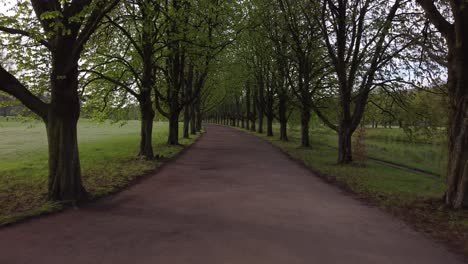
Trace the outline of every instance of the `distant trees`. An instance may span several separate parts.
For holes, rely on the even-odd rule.
[[[233,42],[237,33],[236,22],[238,18],[236,13],[237,3],[215,0],[210,0],[194,2],[183,0],[166,1],[163,6],[166,24],[163,41],[165,47],[162,51],[164,63],[159,67],[164,77],[163,84],[155,90],[156,109],[169,120],[169,129],[168,144],[179,144],[179,118],[182,111],[187,108],[186,114],[190,115],[192,127],[192,133],[200,130],[202,117],[200,96],[205,85],[213,62],[224,48]]]
[[[6,96],[0,95],[0,116],[6,117],[10,115],[11,115],[12,106],[9,105],[9,104],[12,100],[12,98]]]
[[[124,109],[131,111],[136,103],[139,107],[142,123],[139,155],[149,159],[154,157],[152,145],[153,123],[156,109],[170,121],[169,144],[179,144],[179,116],[183,108],[190,121],[192,134],[200,131],[203,112],[209,93],[203,91],[213,62],[221,51],[233,42],[238,31],[235,27],[244,14],[237,12],[239,7],[236,3],[213,0],[196,1],[174,0],[169,1],[151,0],[125,1],[79,0],[65,1],[32,1],[22,1],[12,7],[13,15],[0,17],[0,30],[3,44],[9,47],[5,55],[9,60],[0,62],[0,90],[14,97],[46,122],[49,145],[49,198],[55,200],[78,200],[86,196],[86,192],[82,184],[77,136],[77,124],[83,105],[87,115],[96,115],[102,118],[119,118]],[[34,9],[34,17],[29,14]]]
[[[408,135],[437,132],[448,122],[450,160],[448,166],[448,184],[446,204],[454,208],[467,207],[468,201],[468,113],[468,90],[465,85],[467,76],[466,58],[467,28],[465,18],[468,14],[463,1],[401,0],[386,1],[382,0],[337,0],[303,1],[280,0],[274,1],[253,0],[245,2],[252,28],[237,45],[239,54],[248,54],[243,63],[251,74],[244,74],[244,86],[231,85],[230,89],[241,89],[241,93],[228,93],[232,98],[225,100],[243,102],[250,127],[259,127],[258,132],[263,133],[264,115],[275,108],[275,119],[280,123],[281,139],[287,140],[286,128],[292,108],[295,118],[299,113],[301,122],[301,146],[310,147],[308,126],[313,117],[317,117],[327,126],[338,133],[338,163],[345,164],[353,162],[352,137],[357,128],[367,124],[391,127],[397,125],[407,131]],[[440,84],[446,73],[444,67],[448,68],[447,103],[445,99],[445,88]],[[230,116],[232,109],[224,105],[221,116]],[[445,107],[448,103],[450,109],[448,121]],[[271,114],[266,123],[271,128]],[[444,47],[444,41],[448,48],[448,57]],[[423,12],[432,25],[425,21]],[[271,136],[272,132],[267,129],[267,134]],[[440,33],[434,35],[434,28]]]

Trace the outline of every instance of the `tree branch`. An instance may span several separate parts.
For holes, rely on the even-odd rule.
[[[416,0],[423,9],[424,9],[426,16],[431,22],[441,33],[445,38],[449,40],[453,40],[454,36],[454,25],[449,22],[444,18],[435,5],[433,1],[434,0]]]
[[[43,120],[47,120],[49,105],[45,103],[36,96],[29,91],[22,83],[11,74],[5,70],[1,65],[0,67],[0,91],[3,91],[15,97],[28,108],[43,119]]]
[[[28,32],[23,30],[5,27],[4,26],[0,26],[0,31],[7,32],[5,33],[20,35],[31,38],[32,39],[39,42],[41,44],[50,50],[51,50],[52,47],[48,41],[34,38],[31,33]]]

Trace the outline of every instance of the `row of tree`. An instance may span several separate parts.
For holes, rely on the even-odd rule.
[[[310,147],[310,123],[313,115],[338,134],[338,163],[347,164],[353,161],[352,136],[358,127],[367,123],[383,123],[387,125],[396,122],[402,127],[411,128],[420,126],[447,127],[448,137],[449,162],[447,172],[447,190],[445,199],[448,206],[456,209],[468,206],[468,90],[465,80],[468,74],[466,46],[468,42],[467,8],[463,8],[463,1],[401,0],[324,0],[318,1],[298,0],[250,1],[249,18],[250,28],[231,49],[226,61],[233,63],[239,80],[227,86],[227,97],[222,104],[207,115],[208,120],[244,126],[263,134],[266,123],[266,135],[273,136],[273,122],[280,122],[280,140],[288,140],[287,128],[290,117],[300,112],[301,141],[302,147]]]
[[[130,1],[80,0],[21,0],[11,7],[8,14],[0,17],[1,44],[4,48],[0,65],[0,91],[14,97],[45,122],[49,145],[49,198],[56,200],[76,200],[85,196],[81,176],[76,127],[83,108],[87,114],[103,118],[118,117],[117,110],[139,108],[141,123],[141,139],[139,155],[151,159],[154,155],[152,145],[153,123],[157,112],[169,121],[168,144],[178,144],[179,118],[183,112],[184,133],[186,137],[200,129],[202,119],[229,119],[272,136],[275,119],[281,124],[280,139],[287,140],[288,121],[293,113],[300,112],[301,146],[310,147],[310,119],[314,114],[327,126],[336,131],[339,139],[338,163],[352,163],[352,135],[366,117],[370,119],[374,107],[393,115],[397,110],[381,106],[390,98],[401,107],[412,92],[423,87],[440,87],[446,93],[448,105],[448,141],[449,157],[446,202],[449,207],[460,208],[468,206],[468,101],[467,76],[468,14],[463,1],[403,0],[273,0],[222,1],[218,0],[134,0]]]
[[[136,0],[130,1],[108,0],[70,0],[66,1],[52,0],[33,0],[29,1],[16,1],[4,15],[0,16],[0,36],[3,49],[0,65],[0,90],[18,100],[45,122],[49,147],[49,199],[75,201],[86,197],[86,191],[82,185],[77,135],[77,124],[83,109],[86,115],[104,119],[111,117],[118,118],[119,110],[139,108],[141,124],[140,156],[149,159],[155,158],[152,143],[153,127],[156,111],[169,121],[168,144],[179,144],[179,116],[184,112],[184,137],[197,133],[201,128],[203,109],[210,97],[210,91],[205,88],[210,72],[216,65],[216,58],[241,30],[239,25],[244,15],[237,2],[216,0],[193,1],[187,0]]]

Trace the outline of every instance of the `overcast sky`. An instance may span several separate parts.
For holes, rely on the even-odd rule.
[[[5,0],[0,0],[0,16],[5,15],[10,15],[12,14],[8,14],[7,10],[11,8],[15,4],[12,2],[16,2],[17,1]]]

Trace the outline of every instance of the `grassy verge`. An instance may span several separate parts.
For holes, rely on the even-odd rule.
[[[389,129],[387,128],[367,128],[364,141],[367,153],[369,157],[375,158],[409,167],[427,171],[439,175],[444,176],[447,162],[447,149],[444,137],[440,135],[431,139],[412,141],[408,138],[402,129],[396,128]],[[337,136],[335,132],[329,129],[323,128],[321,129],[314,129],[312,132],[312,139],[318,142],[326,143],[331,146],[337,146]],[[292,134],[299,136],[296,132]]]
[[[302,162],[316,173],[328,181],[334,183],[368,201],[405,220],[417,229],[429,234],[438,240],[450,243],[453,247],[468,255],[468,211],[457,212],[446,209],[442,202],[445,186],[445,180],[441,177],[434,177],[401,170],[370,161],[364,166],[346,165],[336,165],[337,150],[328,146],[326,141],[320,141],[320,137],[313,136],[312,149],[300,148],[299,134],[291,130],[291,140],[287,142],[280,141],[276,137],[267,137],[263,134],[249,132],[269,142],[294,158]]]
[[[82,169],[83,182],[92,199],[96,199],[115,192],[127,186],[137,178],[154,170],[161,165],[163,161],[174,157],[187,146],[191,145],[198,136],[181,140],[181,146],[170,146],[165,143],[167,139],[168,127],[166,123],[156,123],[155,130],[153,137],[155,155],[163,156],[161,160],[149,161],[136,158],[138,152],[139,134],[139,121],[130,121],[123,125],[106,123],[99,124],[84,120],[79,125],[80,154]],[[46,201],[47,183],[47,145],[44,126],[39,122],[33,121],[7,120],[2,119],[0,123],[0,182],[0,226],[10,224],[28,217],[49,213],[62,209],[62,205]]]

